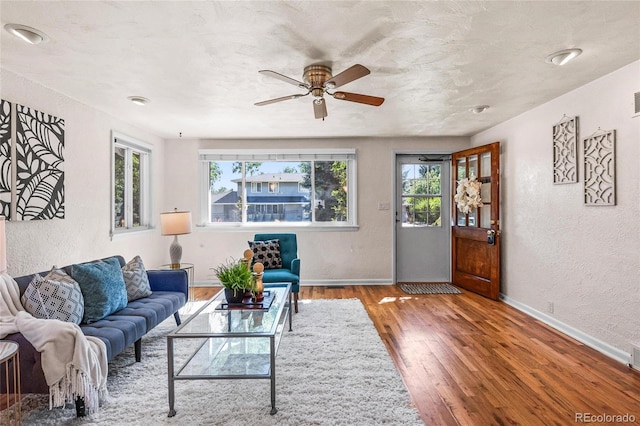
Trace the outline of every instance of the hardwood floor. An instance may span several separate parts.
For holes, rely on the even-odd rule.
[[[598,420],[596,416],[626,416],[618,419],[611,417],[595,424],[640,424],[640,373],[625,366],[567,337],[504,303],[492,301],[466,291],[461,295],[406,295],[396,286],[346,286],[342,288],[330,287],[301,287],[298,315],[304,315],[304,304],[310,299],[357,298],[362,301],[397,367],[425,424],[431,425],[573,425]],[[195,288],[195,298],[205,300],[220,290],[214,287]]]
[[[626,424],[640,424],[640,372],[635,371],[560,333],[504,303],[492,301],[466,291],[461,295],[407,295],[395,286],[347,286],[343,288],[323,287],[301,287],[298,315],[304,315],[304,304],[307,299],[357,298],[362,301],[389,351],[426,425],[564,425],[584,423],[590,414],[592,423],[596,416],[627,416]],[[198,288],[195,293],[197,299],[206,299],[216,292],[217,288]],[[617,418],[609,418],[609,422],[598,422],[598,424],[613,424]]]

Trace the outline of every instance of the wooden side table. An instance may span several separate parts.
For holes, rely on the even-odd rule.
[[[0,341],[0,374],[4,375],[4,382],[6,386],[5,393],[0,396],[0,423],[4,425],[21,425],[21,399],[20,376],[19,346],[16,342],[10,341]]]
[[[159,269],[163,270],[176,269],[182,269],[186,271],[188,275],[188,301],[191,302],[195,301],[194,288],[193,290],[194,284],[194,264],[190,263],[180,263],[179,267],[175,268],[170,264],[161,265]]]

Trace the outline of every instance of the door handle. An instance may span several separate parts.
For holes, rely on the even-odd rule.
[[[494,230],[488,230],[487,233],[487,243],[490,245],[495,245],[495,239],[496,231]]]

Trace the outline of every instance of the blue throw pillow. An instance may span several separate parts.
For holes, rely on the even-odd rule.
[[[128,301],[126,287],[120,265],[117,258],[110,258],[105,260],[92,263],[76,264],[72,265],[71,274],[80,286],[85,304],[84,308],[83,323],[89,323],[95,322],[109,315],[114,312],[126,307]]]

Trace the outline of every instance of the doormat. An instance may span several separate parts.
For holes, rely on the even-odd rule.
[[[398,283],[398,287],[406,293],[409,294],[462,294],[462,292],[457,288],[449,283]]]

